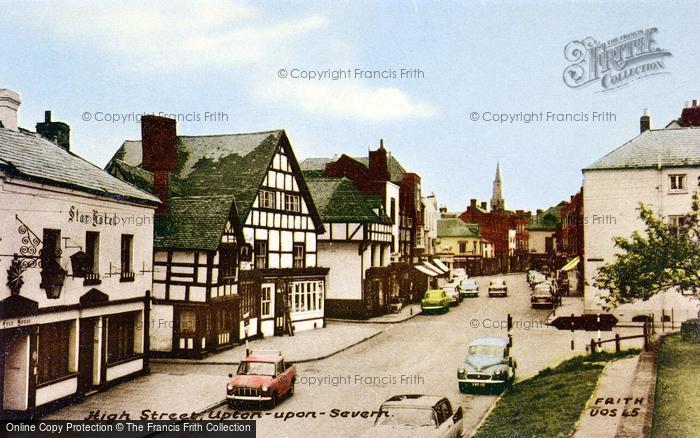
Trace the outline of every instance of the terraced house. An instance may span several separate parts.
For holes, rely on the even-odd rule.
[[[318,267],[316,238],[324,229],[287,136],[283,130],[254,133],[206,136],[177,136],[175,120],[146,115],[142,120],[142,140],[124,142],[106,168],[114,175],[158,195],[163,204],[156,214],[154,248],[153,322],[151,332],[151,349],[158,354],[174,356],[199,356],[231,346],[247,338],[276,335],[323,326],[327,268]]]
[[[330,317],[363,319],[388,312],[391,304],[398,299],[398,289],[392,287],[390,266],[390,259],[392,240],[392,220],[387,216],[384,196],[361,193],[348,178],[332,178],[321,176],[311,176],[307,178],[309,187],[324,224],[325,232],[318,237],[318,259],[320,264],[330,267],[329,281],[326,299],[326,314]]]
[[[19,94],[0,88],[0,262],[0,418],[31,418],[146,372],[148,368],[149,291],[152,285],[153,217],[159,198],[117,179],[70,151],[70,130],[67,124],[52,121],[49,111],[34,133],[17,126]]]

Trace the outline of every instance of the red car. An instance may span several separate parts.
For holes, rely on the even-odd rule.
[[[234,407],[246,403],[254,403],[260,406],[264,403],[273,408],[281,398],[293,395],[296,376],[296,367],[292,364],[286,363],[280,352],[254,351],[242,360],[235,375],[229,374],[229,379],[226,396],[229,406]]]

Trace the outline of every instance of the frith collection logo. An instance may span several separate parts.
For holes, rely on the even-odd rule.
[[[566,60],[573,63],[566,67],[563,73],[564,83],[571,88],[578,88],[595,83],[599,83],[601,88],[600,92],[615,90],[628,85],[633,81],[654,75],[667,74],[664,58],[673,55],[669,51],[658,47],[654,38],[657,28],[650,28],[623,35],[605,42],[600,42],[590,37],[569,42],[564,49]]]

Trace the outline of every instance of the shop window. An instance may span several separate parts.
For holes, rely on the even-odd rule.
[[[107,340],[108,363],[112,363],[122,361],[133,357],[135,353],[134,346],[134,339],[136,314],[132,313],[127,314],[113,315],[108,317]]]
[[[40,384],[52,381],[66,376],[70,374],[69,366],[71,321],[63,321],[63,322],[41,325],[39,329],[38,356],[38,383]]]

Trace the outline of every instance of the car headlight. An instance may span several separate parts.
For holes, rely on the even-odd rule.
[[[268,391],[268,387],[266,386],[262,386],[262,392],[266,392]]]
[[[227,389],[228,391],[232,391],[234,388],[232,384],[228,384],[227,387]]]
[[[466,371],[464,368],[459,368],[458,371],[458,377],[463,377],[465,375]]]

